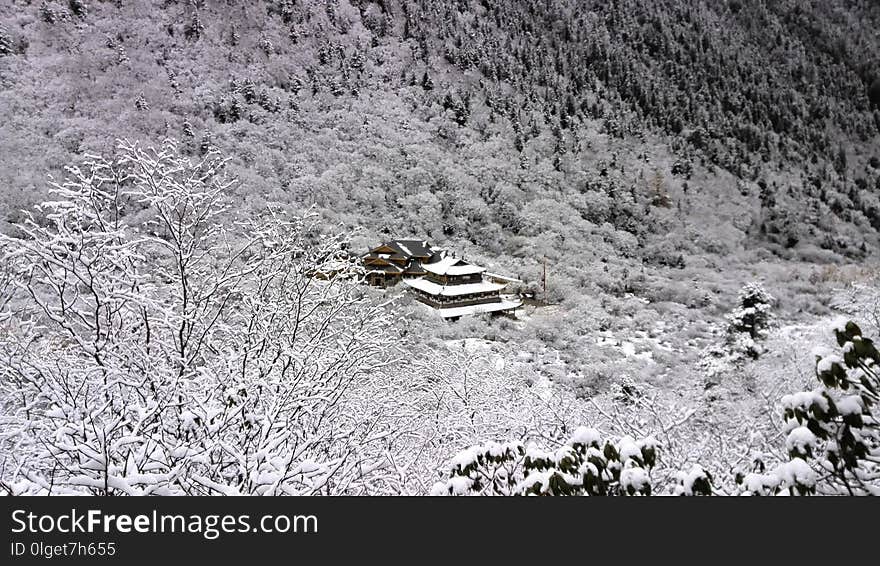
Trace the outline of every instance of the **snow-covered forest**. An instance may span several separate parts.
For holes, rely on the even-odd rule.
[[[11,0],[0,4],[0,487],[5,494],[222,495],[737,495],[880,494],[880,354],[872,342],[880,333],[880,40],[880,6],[860,1],[611,2],[326,0],[92,2]],[[511,290],[529,299],[510,316],[474,315],[446,321],[401,286],[371,287],[361,255],[395,236],[427,240],[512,279]]]

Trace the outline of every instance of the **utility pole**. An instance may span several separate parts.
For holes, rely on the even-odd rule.
[[[546,285],[547,279],[547,273],[546,266],[547,268],[546,259],[546,254],[543,257],[543,268],[542,279],[543,297],[543,301],[546,305],[547,301]]]

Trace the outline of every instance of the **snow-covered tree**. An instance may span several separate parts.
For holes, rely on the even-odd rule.
[[[863,336],[860,327],[851,321],[835,323],[833,330],[841,352],[816,354],[816,375],[821,384],[816,389],[787,395],[782,399],[787,436],[784,444],[790,460],[767,471],[759,471],[742,476],[740,480],[747,492],[754,494],[809,494],[816,493],[880,495],[880,423],[875,413],[880,394],[880,354],[871,339]]]
[[[0,23],[0,56],[9,55],[13,53],[13,48],[12,39],[7,29]]]
[[[775,300],[759,283],[751,282],[743,286],[739,293],[737,307],[725,316],[727,323],[722,342],[710,346],[706,350],[700,364],[704,371],[710,378],[740,367],[747,359],[756,359],[764,353],[764,347],[761,343],[773,321],[772,306]]]
[[[772,305],[775,300],[759,283],[753,282],[745,284],[739,293],[738,300],[739,304],[737,308],[728,315],[729,330],[731,334],[744,334],[754,341],[763,338],[773,320],[771,310]]]
[[[532,383],[529,375],[504,354],[488,351],[477,345],[462,341],[424,343],[419,340],[417,344],[403,344],[411,361],[394,373],[398,382],[392,384],[390,375],[381,391],[366,391],[358,398],[370,401],[374,405],[378,402],[389,403],[388,410],[397,416],[400,432],[390,442],[388,448],[400,473],[399,493],[424,494],[429,492],[435,479],[445,477],[448,460],[461,449],[482,442],[484,438],[515,438],[563,440],[572,432],[564,426],[581,418],[577,411],[582,405],[571,395]]]
[[[173,141],[155,150],[124,142],[113,160],[91,156],[82,167],[70,167],[68,181],[53,186],[54,200],[42,204],[40,217],[30,217],[18,227],[21,238],[0,236],[0,251],[14,289],[0,304],[0,396],[2,400],[0,485],[10,493],[175,494],[283,494],[360,493],[385,473],[382,440],[396,431],[377,414],[352,401],[351,392],[382,378],[389,359],[384,332],[386,313],[363,297],[359,269],[345,254],[345,237],[319,233],[312,218],[287,218],[274,209],[250,219],[232,209],[226,196],[233,182],[225,176],[225,161],[213,151],[194,164],[180,155]]]
[[[76,16],[80,18],[85,18],[88,14],[88,7],[86,3],[82,0],[68,0],[68,6],[71,12]]]
[[[69,14],[66,10],[62,8],[44,1],[40,4],[39,12],[41,17],[46,23],[51,24],[69,19]]]
[[[526,445],[518,441],[502,443],[492,442],[466,449],[452,459],[447,481],[436,483],[432,491],[434,495],[652,495],[651,471],[656,463],[658,444],[651,436],[640,441],[627,436],[616,441],[604,440],[597,430],[580,426],[563,445],[554,450],[543,450],[534,443]],[[674,493],[680,495],[712,495],[711,476],[697,465],[688,473],[680,474]]]
[[[187,40],[197,40],[201,38],[205,31],[205,27],[198,12],[193,12],[189,22],[184,28],[184,34]]]

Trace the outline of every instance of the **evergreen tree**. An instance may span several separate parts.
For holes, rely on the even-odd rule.
[[[772,321],[771,307],[775,299],[758,283],[752,282],[745,285],[739,293],[739,307],[728,315],[729,332],[733,334],[746,334],[751,340],[756,340],[765,336],[767,329]]]
[[[143,92],[142,92],[135,98],[135,106],[137,110],[142,111],[149,110],[149,104]]]
[[[433,90],[434,84],[432,80],[426,71],[423,75],[421,82],[421,85],[424,90],[429,91]]]
[[[204,26],[198,13],[199,12],[194,12],[189,23],[185,26],[184,36],[189,40],[198,40],[204,32]]]
[[[63,19],[64,19],[64,14],[54,6],[53,6],[45,1],[41,3],[39,11],[40,15],[44,22],[49,24],[53,24]]]
[[[68,5],[71,12],[76,16],[83,19],[87,16],[88,11],[88,7],[86,3],[82,0],[68,0]]]
[[[13,51],[12,39],[7,29],[0,23],[0,56],[11,55]]]
[[[665,180],[659,169],[655,170],[655,171],[651,181],[651,201],[654,206],[666,208],[671,207],[671,201],[666,186]]]

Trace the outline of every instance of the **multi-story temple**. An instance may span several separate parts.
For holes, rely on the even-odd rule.
[[[394,240],[370,250],[362,259],[367,272],[367,280],[371,285],[387,287],[394,285],[405,278],[426,276],[426,272],[422,267],[423,262],[430,261],[437,253],[431,249],[427,242],[419,240],[400,239]]]
[[[438,310],[440,315],[445,318],[457,318],[464,315],[484,313],[512,313],[522,302],[502,297],[500,292],[506,287],[505,283],[491,281],[483,277],[485,268],[471,264],[460,258],[448,256],[435,262],[422,265],[427,272],[426,276],[404,280],[418,300]]]
[[[509,283],[518,280],[485,273],[486,269],[441,250],[432,249],[426,241],[412,240],[394,240],[371,250],[362,258],[367,271],[367,280],[371,285],[388,286],[403,281],[418,300],[438,310],[443,318],[457,318],[464,315],[484,313],[512,313],[522,302],[504,297],[500,293]]]

